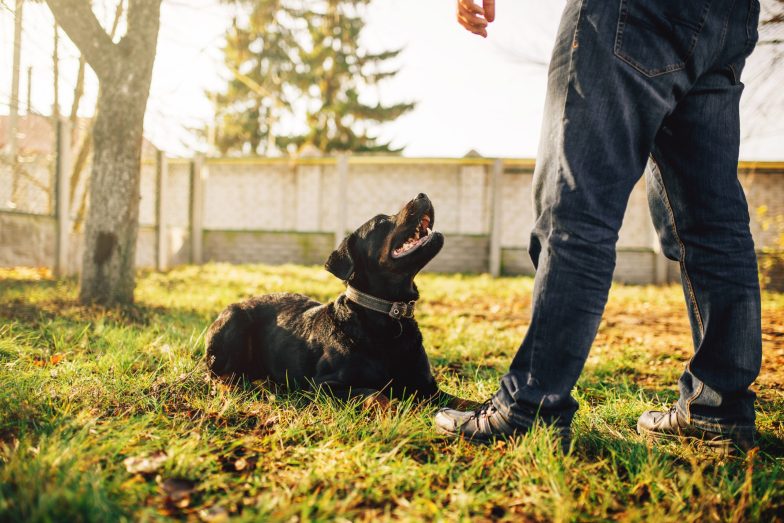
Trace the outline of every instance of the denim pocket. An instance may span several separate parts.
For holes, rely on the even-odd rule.
[[[694,51],[699,35],[708,16],[712,0],[656,0],[621,0],[614,50],[616,56],[648,77],[653,77],[683,69]]]

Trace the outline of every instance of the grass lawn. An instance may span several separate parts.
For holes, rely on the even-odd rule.
[[[274,291],[299,291],[326,302],[341,292],[342,284],[321,268],[209,265],[140,275],[136,306],[119,310],[77,306],[75,280],[56,281],[37,271],[0,271],[0,521],[224,520],[227,516],[241,521],[356,520],[468,520],[550,521],[587,520],[716,521],[783,520],[784,509],[784,294],[767,293],[763,296],[764,368],[757,385],[761,448],[741,458],[721,459],[676,444],[651,448],[634,433],[637,416],[645,409],[674,402],[676,381],[692,350],[681,288],[614,286],[604,321],[576,393],[581,405],[575,421],[573,451],[563,456],[547,430],[538,430],[518,440],[485,447],[444,440],[432,431],[432,409],[403,404],[392,412],[380,413],[256,384],[230,389],[207,380],[203,357],[203,331],[225,305],[247,296]],[[417,313],[431,362],[444,390],[481,401],[493,393],[528,325],[532,279],[423,275],[418,280],[423,299]]]

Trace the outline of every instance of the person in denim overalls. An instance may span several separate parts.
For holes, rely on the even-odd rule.
[[[743,85],[740,79],[745,61],[756,45],[760,6],[758,0],[567,0],[549,68],[547,97],[533,187],[536,220],[528,248],[536,270],[531,325],[507,373],[501,380],[500,390],[476,412],[443,409],[435,416],[438,431],[482,441],[527,431],[537,421],[554,426],[568,447],[571,422],[578,404],[570,394],[583,368],[605,307],[615,265],[615,246],[630,193],[648,165],[647,185],[650,208],[665,256],[679,263],[696,352],[679,379],[680,398],[669,410],[644,412],[637,423],[639,433],[656,439],[688,437],[716,446],[750,448],[755,438],[755,394],[748,388],[759,374],[761,362],[761,308],[756,255],[750,230],[748,206],[736,173],[740,139],[739,106]],[[484,0],[482,8],[470,0],[458,0],[458,21],[468,30],[483,37],[495,16],[494,0]]]

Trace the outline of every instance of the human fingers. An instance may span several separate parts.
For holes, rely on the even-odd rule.
[[[482,8],[474,4],[472,0],[459,0],[457,17],[458,21],[464,28],[473,33],[485,37],[487,36],[486,28],[488,22],[481,16]]]
[[[484,17],[484,11],[483,7],[475,3],[475,0],[458,0],[458,8],[464,10],[465,12]]]
[[[484,16],[487,22],[493,22],[495,18],[495,0],[483,0],[484,12]]]
[[[471,32],[478,35],[485,37],[487,36],[486,25],[479,23],[472,23],[472,21],[461,16],[459,16],[458,19],[459,23],[466,29]]]

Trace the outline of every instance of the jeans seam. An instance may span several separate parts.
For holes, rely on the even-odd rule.
[[[749,12],[747,13],[746,30],[746,47],[747,53],[751,47],[752,49],[752,43],[751,45],[752,39],[750,29],[750,24],[752,17],[752,13],[754,13],[756,9],[755,8],[755,1],[758,6],[758,0],[749,0]]]
[[[674,211],[672,207],[667,189],[663,178],[660,176],[663,192],[664,202],[670,219],[672,231],[679,246],[680,253],[679,260],[687,285],[690,299],[692,303],[692,308],[699,325],[701,337],[704,333],[704,325],[692,284],[686,268],[685,257],[686,249],[677,230]],[[651,153],[651,159],[657,170],[661,173],[658,162]]]
[[[697,390],[686,402],[686,411],[688,424],[692,422],[691,408],[691,404],[702,394],[704,387],[704,383],[700,380]],[[687,364],[687,369],[689,366]]]
[[[733,0],[730,8],[729,13],[725,20],[722,30],[720,41],[713,59],[712,63],[716,64],[715,63],[723,48],[726,42],[726,38],[730,19],[734,10],[734,7],[738,0]]]
[[[689,301],[691,301],[692,309],[698,322],[701,339],[704,335],[704,325],[692,283],[686,267],[686,248],[679,235],[675,218],[675,214],[671,204],[668,192],[658,163],[653,154],[650,157],[653,164],[659,172],[659,178],[663,191],[663,200],[669,216],[672,231],[679,246],[680,254],[679,261],[684,280],[688,289]],[[686,400],[686,416],[690,423],[691,420],[691,403],[700,396],[704,388],[704,384],[700,379],[698,388],[692,396]],[[694,357],[693,355],[687,366],[687,371],[694,376],[691,372],[690,365]]]

